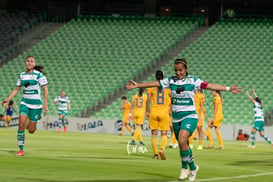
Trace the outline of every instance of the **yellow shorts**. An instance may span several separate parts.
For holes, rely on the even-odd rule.
[[[123,115],[122,121],[125,123],[129,123],[130,119],[129,115],[125,115],[124,117]]]
[[[201,117],[199,118],[198,119],[197,127],[202,126],[204,126],[204,114],[201,114]],[[198,116],[199,116],[199,115],[198,114]]]
[[[151,130],[169,130],[170,124],[169,113],[167,113],[151,112],[149,115],[149,125]]]
[[[135,115],[134,114],[133,119],[135,126],[136,124],[143,125],[144,121],[144,114],[142,115]]]
[[[5,119],[6,122],[10,122],[12,118],[12,116],[6,116]]]
[[[212,124],[213,126],[219,128],[221,126],[223,118],[221,116],[220,118],[216,118],[214,122]]]

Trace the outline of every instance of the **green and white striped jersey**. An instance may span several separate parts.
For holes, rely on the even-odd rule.
[[[255,101],[254,106],[254,117],[255,121],[264,121],[264,114],[260,104],[259,103]]]
[[[57,102],[58,102],[59,106],[58,105],[58,110],[59,112],[63,112],[67,113],[68,109],[68,103],[70,103],[69,97],[65,96],[66,97],[57,96],[54,101]]]
[[[40,72],[36,70],[32,70],[34,71],[31,73],[22,72],[19,76],[16,86],[19,87],[23,87],[23,94],[22,98],[21,103],[29,108],[34,109],[41,109],[42,107],[42,103],[40,95],[41,89],[40,91],[40,87],[41,87],[48,84],[46,77]]]
[[[172,112],[173,122],[179,122],[183,119],[188,118],[195,118],[197,119],[198,117],[196,113],[196,109],[194,101],[194,94],[196,89],[200,89],[203,81],[193,76],[188,75],[188,76],[181,80],[179,80],[175,77],[170,77],[159,81],[161,88],[170,88],[171,90],[171,94]],[[177,93],[176,89],[184,87],[185,89],[186,90],[179,92],[181,93]]]

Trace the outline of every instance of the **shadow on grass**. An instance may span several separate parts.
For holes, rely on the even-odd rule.
[[[245,161],[234,161],[234,162],[229,164],[229,165],[242,166],[273,166],[273,161],[271,160],[247,160]]]

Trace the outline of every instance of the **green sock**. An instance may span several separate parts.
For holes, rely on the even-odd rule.
[[[192,151],[190,147],[189,150],[190,150],[190,154],[188,162],[189,166],[191,171],[196,169],[196,166],[192,155]]]
[[[180,151],[180,155],[182,164],[182,168],[185,169],[189,168],[188,167],[188,162],[190,155],[190,150],[186,150],[184,151]]]
[[[58,121],[58,126],[60,129],[63,123],[61,118],[59,118]]]
[[[18,147],[19,145],[20,150],[24,151],[24,145],[25,135],[24,130],[18,130],[17,138],[18,142]]]

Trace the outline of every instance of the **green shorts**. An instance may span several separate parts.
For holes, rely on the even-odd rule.
[[[178,139],[180,130],[185,130],[189,132],[191,136],[193,132],[194,132],[197,127],[198,119],[192,118],[186,118],[181,121],[176,123],[172,123],[173,125],[174,134],[175,134],[177,141]]]
[[[61,115],[63,115],[63,119],[67,114],[67,112],[59,110],[58,109],[58,113],[59,117]]]
[[[264,121],[255,121],[253,128],[257,130],[258,131],[264,131]]]
[[[36,122],[40,119],[42,111],[42,109],[32,109],[27,107],[26,105],[22,104],[21,103],[19,110],[19,114],[22,114],[27,116],[28,118],[29,116],[30,121],[35,122]]]

